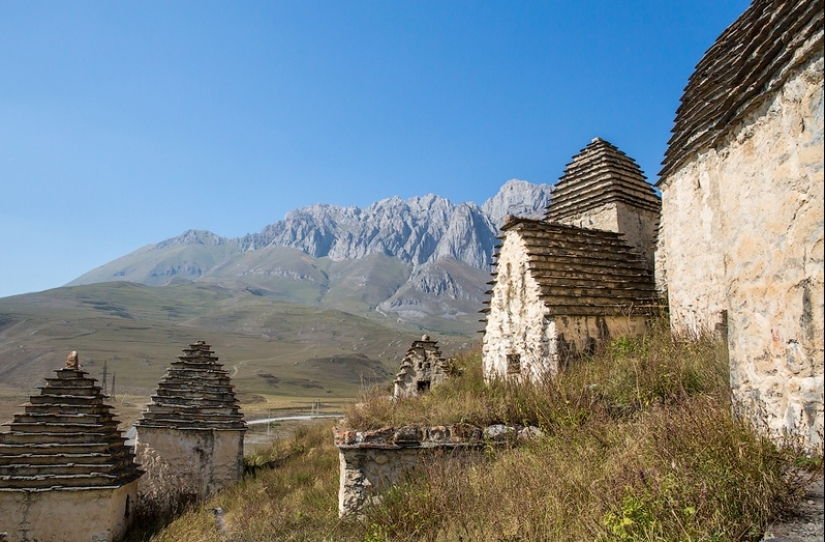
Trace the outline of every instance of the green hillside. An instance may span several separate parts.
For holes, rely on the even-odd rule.
[[[281,408],[321,401],[332,406],[356,396],[365,383],[389,382],[410,343],[422,333],[418,329],[401,327],[388,320],[394,327],[336,310],[285,303],[252,287],[236,288],[181,280],[160,288],[125,282],[111,282],[62,288],[0,299],[0,419],[8,419],[23,399],[43,382],[43,378],[62,365],[69,351],[78,350],[83,368],[100,380],[106,363],[108,389],[116,378],[115,400],[124,423],[136,417],[166,369],[186,345],[197,340],[207,340],[230,372],[247,414],[270,408]],[[469,338],[462,336],[439,337],[446,353],[467,345]]]

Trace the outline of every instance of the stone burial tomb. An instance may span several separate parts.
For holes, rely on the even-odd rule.
[[[76,352],[72,352],[65,367],[55,371],[56,377],[46,378],[46,384],[23,405],[25,413],[17,414],[7,425],[10,431],[0,433],[0,532],[6,532],[6,542],[105,542],[119,539],[126,531],[132,520],[138,492],[137,485],[142,473],[118,428],[118,422],[111,413],[112,407],[106,404],[100,387],[78,367]]]
[[[445,362],[437,345],[437,341],[432,341],[428,335],[424,335],[421,340],[413,341],[401,363],[399,371],[394,382],[394,389],[393,398],[416,396],[443,382],[445,378]]]
[[[209,344],[199,341],[188,346],[162,379],[146,410],[136,424],[135,450],[139,461],[147,473],[141,485],[141,498],[161,509],[170,509],[186,502],[200,501],[227,486],[239,482],[243,473],[243,439],[246,426],[227,371],[223,369]]]
[[[825,430],[823,411],[824,262],[823,137],[823,26],[825,3],[821,0],[756,0],[707,50],[690,78],[680,104],[658,184],[662,194],[663,212],[656,261],[657,282],[667,291],[672,328],[677,335],[695,337],[720,330],[727,340],[733,394],[738,412],[778,442],[788,443],[821,455]]]
[[[503,228],[488,305],[482,352],[485,377],[536,381],[554,375],[574,357],[593,352],[599,343],[618,336],[639,336],[648,330],[651,319],[662,311],[652,272],[659,199],[634,161],[608,142],[596,137],[573,160],[556,186],[544,220],[509,217]]]

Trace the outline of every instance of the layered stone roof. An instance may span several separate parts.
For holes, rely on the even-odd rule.
[[[184,355],[178,357],[178,361],[174,362],[160,382],[157,390],[141,419],[135,424],[139,427],[160,427],[180,429],[220,429],[245,430],[246,426],[227,371],[222,368],[210,345],[201,340],[184,349]]]
[[[547,208],[546,219],[551,221],[562,222],[586,211],[614,202],[622,202],[638,208],[659,212],[661,205],[660,199],[651,185],[646,182],[644,174],[634,160],[609,142],[597,137],[592,140],[567,166],[565,172],[553,189],[551,201]]]
[[[527,265],[531,275],[539,284],[543,302],[553,315],[584,316],[612,316],[654,314],[661,308],[653,276],[648,270],[645,259],[635,250],[626,244],[619,233],[568,226],[544,221],[516,218],[501,227],[504,232],[517,232],[527,247],[528,260]]]
[[[780,87],[796,68],[817,54],[822,55],[823,41],[823,0],[754,0],[751,6],[732,24],[721,35],[700,61],[690,79],[681,100],[666,153],[660,183],[683,163],[701,150],[712,146],[728,127],[748,113],[762,95]]]
[[[87,373],[75,367],[66,367],[56,371],[56,377],[46,379],[46,385],[40,388],[40,395],[32,395],[24,407],[24,413],[15,415],[13,421],[3,424],[10,428],[9,432],[0,433],[0,490],[35,490],[101,488],[120,487],[139,478],[143,473],[134,462],[134,456],[118,429],[118,422],[111,412],[112,407],[104,403],[104,395],[94,379],[87,377]]]

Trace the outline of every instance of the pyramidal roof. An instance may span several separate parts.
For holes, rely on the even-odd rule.
[[[510,231],[517,232],[527,248],[527,266],[532,277],[539,283],[541,299],[552,315],[560,316],[655,315],[662,309],[654,281],[643,257],[623,241],[621,233],[569,226],[545,221],[518,218],[510,221],[502,229],[505,237]],[[489,307],[481,312],[486,313],[490,311]]]
[[[592,140],[567,166],[565,172],[553,189],[551,201],[547,208],[546,219],[555,222],[561,222],[578,214],[612,202],[623,202],[636,207],[656,212],[660,210],[660,199],[651,185],[645,181],[645,176],[635,161],[609,142],[597,137]]]
[[[13,421],[3,424],[11,429],[0,434],[0,490],[34,490],[120,487],[139,478],[143,473],[134,462],[134,456],[118,429],[118,422],[111,412],[112,407],[105,403],[101,388],[78,367],[72,366],[56,370],[56,377],[46,379],[46,385],[39,388],[40,394],[31,396],[29,402],[24,404],[25,413],[15,415]]]
[[[699,151],[711,147],[727,128],[740,120],[758,104],[761,96],[780,87],[796,69],[817,54],[822,55],[824,7],[824,0],[754,0],[749,8],[723,32],[699,62],[686,87],[679,106],[660,177],[660,184],[672,173]]]
[[[202,341],[198,341],[183,350],[184,354],[167,370],[141,419],[135,424],[139,427],[161,427],[181,429],[222,429],[245,430],[246,426],[227,371],[222,368],[210,345]]]

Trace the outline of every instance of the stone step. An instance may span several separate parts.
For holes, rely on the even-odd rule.
[[[66,454],[70,455],[97,454],[102,454],[106,455],[112,447],[111,443],[42,443],[38,444],[29,442],[21,443],[3,443],[0,439],[0,457],[13,457],[27,454],[44,455],[53,455]]]
[[[118,433],[90,433],[68,432],[9,432],[7,433],[0,433],[0,443],[5,444],[49,444],[53,443],[62,444],[87,444],[108,443],[120,441],[125,443],[125,439]]]
[[[0,465],[15,465],[21,463],[31,464],[35,465],[42,464],[75,463],[98,464],[110,462],[113,456],[112,454],[104,453],[61,453],[45,454],[31,453],[31,449],[28,449],[26,453],[21,453],[13,455],[5,455],[0,450]]]
[[[33,476],[0,475],[0,487],[11,489],[40,489],[54,487],[74,488],[93,487],[103,487],[120,486],[136,478],[138,474],[124,473],[107,474],[102,473],[67,475],[50,475],[46,474]]]
[[[246,426],[242,418],[226,419],[189,419],[170,417],[146,417],[135,423],[139,427],[168,427],[184,429],[187,428],[204,428],[227,429],[239,429]]]
[[[19,463],[12,465],[5,464],[0,464],[0,479],[4,476],[23,477],[46,475],[67,476],[86,474],[106,474],[120,466],[116,463],[109,462],[105,463],[84,463],[62,462],[55,462],[48,464]]]
[[[44,394],[38,395],[31,395],[28,401],[33,404],[57,404],[80,405],[85,405],[104,404],[103,400],[103,396],[98,396],[94,397],[88,396],[69,395],[57,394]]]
[[[79,414],[69,415],[65,414],[57,415],[49,413],[40,413],[27,411],[23,414],[15,414],[13,421],[14,424],[23,424],[27,425],[48,423],[55,424],[85,424],[100,425],[113,423],[117,426],[117,422],[111,413],[99,414]]]
[[[35,423],[19,422],[14,422],[2,424],[11,427],[11,432],[24,433],[36,433],[69,434],[79,433],[95,434],[107,432],[112,430],[117,431],[117,423],[113,422],[95,423],[61,423],[41,422]]]

